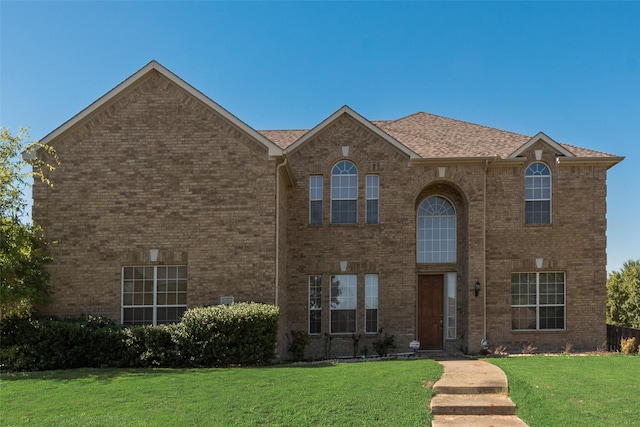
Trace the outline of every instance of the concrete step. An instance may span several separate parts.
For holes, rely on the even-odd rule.
[[[434,416],[432,423],[432,427],[527,427],[527,424],[515,415],[505,416],[465,416],[443,415]]]
[[[436,394],[487,394],[491,393],[500,394],[508,392],[508,382],[506,376],[503,371],[496,366],[485,362],[470,360],[456,360],[452,361],[444,361],[440,362],[445,368],[442,376],[436,383],[433,388]]]
[[[433,397],[430,407],[433,415],[516,415],[516,406],[507,395],[501,394],[475,394],[471,395],[453,394],[441,394]]]

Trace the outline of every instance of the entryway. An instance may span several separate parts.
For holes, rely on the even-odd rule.
[[[418,336],[421,350],[444,350],[443,330],[444,316],[443,300],[444,282],[444,275],[418,275]]]

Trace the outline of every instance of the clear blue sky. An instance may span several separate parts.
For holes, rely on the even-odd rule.
[[[419,110],[529,135],[542,131],[555,140],[627,157],[608,172],[608,271],[620,269],[625,260],[640,258],[640,2],[127,2],[41,2],[0,0],[0,123],[15,132],[20,127],[29,127],[32,138],[39,140],[154,58],[255,129],[311,128],[345,104],[371,120],[399,118]]]

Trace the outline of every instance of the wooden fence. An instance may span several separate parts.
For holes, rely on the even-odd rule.
[[[621,338],[629,338],[636,337],[636,343],[640,345],[640,329],[635,329],[626,327],[611,325],[607,325],[607,342],[609,351],[620,351]]]

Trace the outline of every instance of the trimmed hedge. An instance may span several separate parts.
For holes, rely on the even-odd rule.
[[[253,303],[239,303],[228,306],[197,307],[186,311],[180,323],[154,326],[125,327],[101,317],[30,319],[7,318],[0,321],[0,369],[13,371],[67,369],[86,367],[201,367],[267,364],[273,359],[276,346],[279,312],[276,306]]]

